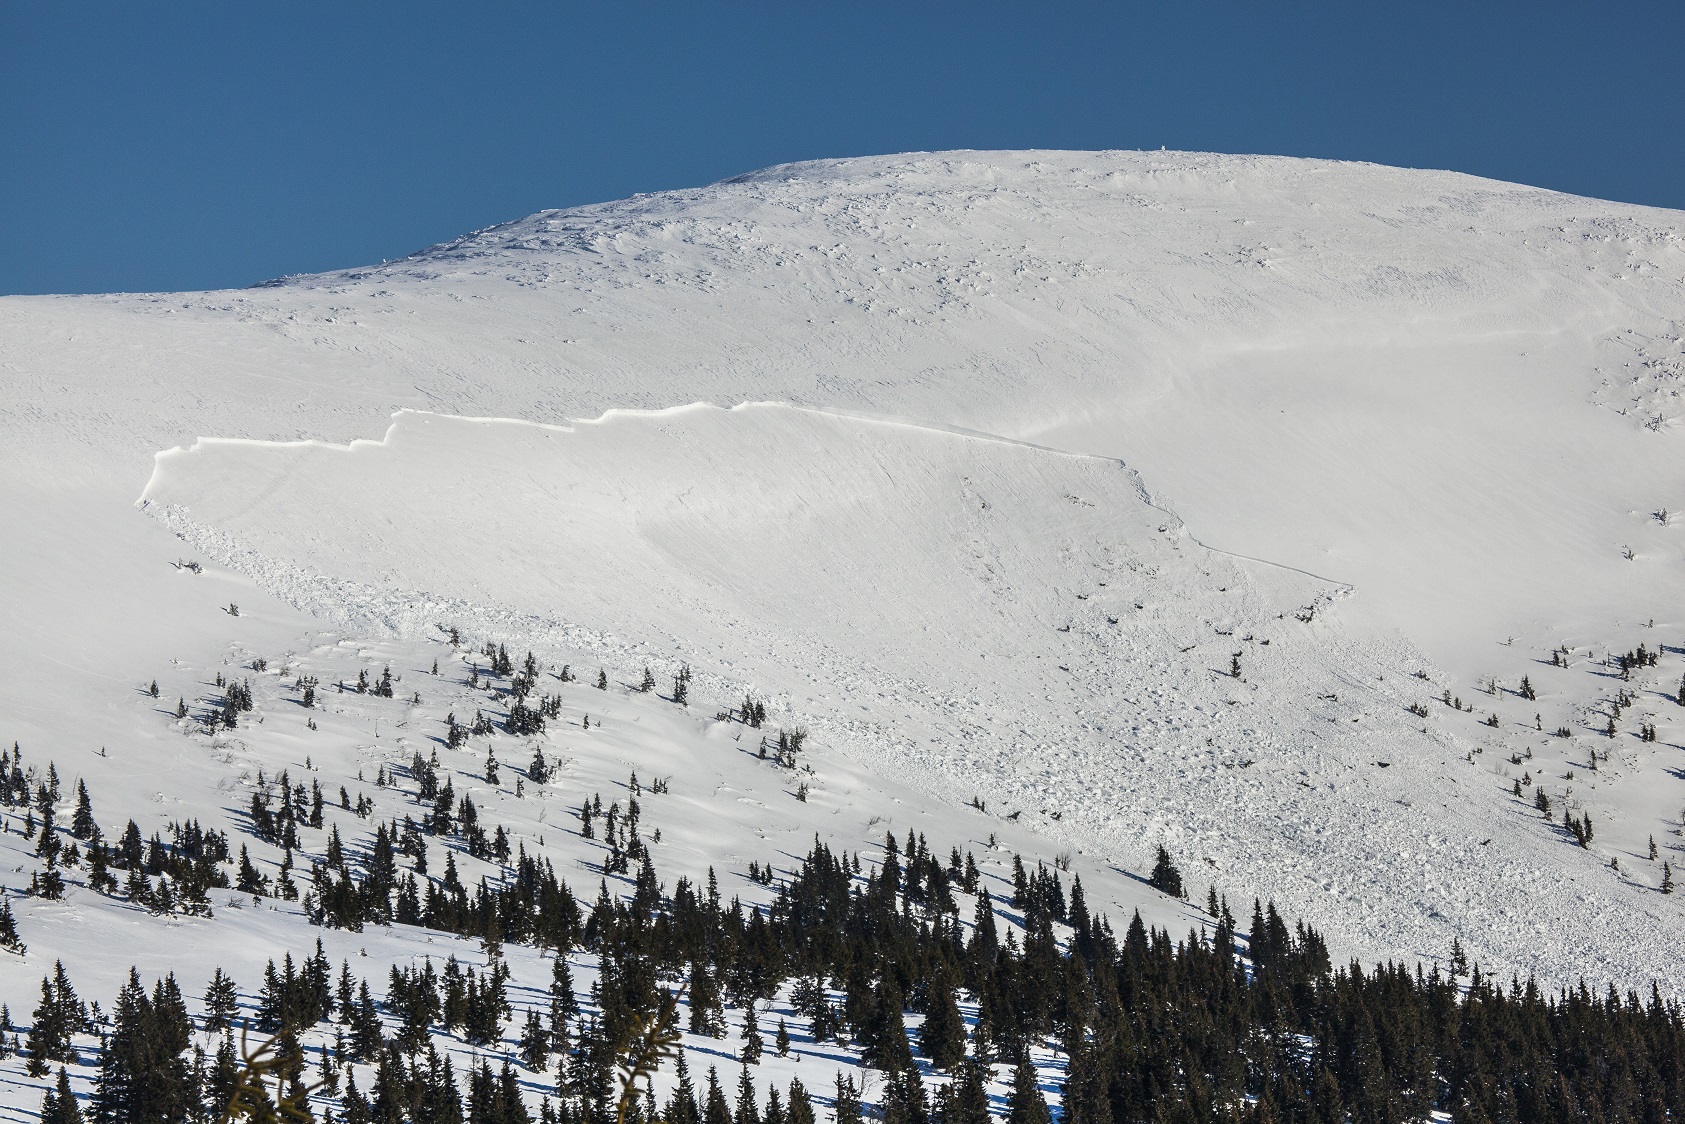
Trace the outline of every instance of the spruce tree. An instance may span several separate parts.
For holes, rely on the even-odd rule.
[[[731,1124],[762,1124],[757,1098],[756,1088],[749,1072],[748,1064],[741,1066],[736,1103]]]
[[[61,1065],[58,1071],[56,1084],[44,1096],[40,1116],[41,1124],[83,1124],[83,1115],[78,1101],[71,1089],[67,1072]]]
[[[836,1087],[834,1103],[834,1124],[863,1124],[863,1113],[858,1091],[851,1077],[847,1079],[839,1072],[836,1078]]]
[[[971,1060],[963,1063],[947,1098],[942,1115],[942,1124],[990,1124],[989,1103],[987,1092],[987,1075],[981,1063]]]
[[[708,1075],[708,1086],[703,1105],[703,1124],[733,1124],[731,1109],[718,1082],[717,1071],[711,1065]]]
[[[188,1065],[181,1055],[191,1041],[184,1008],[172,981],[159,981],[150,1000],[132,968],[128,982],[119,991],[112,1015],[113,1025],[101,1058],[100,1074],[93,1103],[95,1119],[103,1124],[131,1121],[169,1121],[184,1119],[196,1097],[190,1097]]]
[[[348,1078],[346,1090],[341,1099],[341,1124],[372,1124],[373,1117],[369,1100],[358,1090],[354,1070]]]
[[[80,1028],[77,1007],[72,1007],[56,982],[43,977],[41,988],[41,999],[32,1015],[32,1024],[24,1047],[30,1058],[28,1070],[32,1076],[41,1077],[49,1073],[49,1061],[71,1062],[71,1035]],[[74,1001],[74,991],[69,996]]]
[[[231,1035],[225,1033],[220,1040],[216,1053],[202,1086],[202,1119],[220,1121],[234,1092],[239,1075],[240,1063]]]
[[[523,1066],[534,1072],[543,1072],[547,1069],[550,1046],[549,1035],[539,1014],[537,1009],[529,1009],[519,1042],[519,1053]]]
[[[718,986],[713,974],[702,959],[693,960],[688,986],[689,1018],[687,1028],[689,1033],[719,1038],[725,1035],[725,1024],[721,1010]]]
[[[382,1022],[369,990],[368,984],[365,979],[359,984],[355,1010],[350,1020],[351,1046],[352,1057],[357,1061],[365,1063],[375,1062],[381,1055],[384,1038]]]
[[[1027,1053],[1021,1055],[1015,1070],[1008,1102],[1006,1124],[1051,1124],[1051,1118],[1046,1101],[1040,1091],[1036,1073]]]
[[[97,829],[92,813],[90,799],[84,782],[80,778],[77,783],[77,802],[73,817],[71,833],[77,840],[90,840]]]
[[[1098,1045],[1079,1038],[1071,1050],[1062,1092],[1061,1124],[1114,1124],[1107,1087],[1108,1080],[1102,1064]]]
[[[928,984],[924,1024],[919,1029],[920,1050],[938,1070],[950,1071],[964,1058],[965,1026],[958,1008],[946,968],[939,963]]]
[[[911,1052],[906,1037],[901,993],[893,978],[886,974],[876,987],[862,1040],[862,1060],[867,1065],[890,1073],[912,1066]]]
[[[1158,847],[1154,868],[1149,878],[1149,884],[1163,893],[1176,898],[1184,897],[1181,876],[1165,847]]]
[[[565,955],[557,955],[553,961],[552,978],[549,990],[550,1004],[550,1031],[552,1048],[557,1051],[565,1050],[569,1034],[569,1023],[578,1015],[579,1005],[574,990],[569,966]]]
[[[812,1100],[803,1084],[799,1078],[792,1078],[788,1091],[786,1113],[787,1124],[817,1124]]]
[[[22,955],[26,952],[26,946],[21,939],[17,929],[16,920],[9,903],[9,899],[0,896],[0,948]],[[0,1032],[5,1028],[0,1027]]]
[[[408,1084],[403,1071],[403,1061],[396,1044],[381,1052],[376,1071],[370,1107],[370,1120],[376,1124],[407,1124]]]
[[[882,1107],[884,1124],[929,1124],[928,1104],[919,1072],[916,1067],[909,1067],[891,1076],[886,1084]]]
[[[675,1088],[666,1106],[662,1119],[665,1124],[701,1124],[701,1114],[684,1052],[680,1051],[675,1069]]]
[[[743,1044],[738,1057],[745,1065],[758,1065],[763,1051],[755,1005],[752,1000],[746,1007],[741,1035]]]
[[[234,1018],[238,1011],[238,991],[234,980],[219,966],[215,971],[203,998],[205,1009],[205,1029],[212,1032],[225,1031],[232,1027]]]
[[[998,937],[994,919],[991,893],[986,886],[979,886],[974,913],[972,942],[968,950],[979,969],[993,963],[998,946]]]

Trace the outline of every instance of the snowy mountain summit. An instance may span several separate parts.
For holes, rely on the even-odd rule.
[[[68,865],[61,895],[39,893],[50,857],[24,804],[6,808],[6,879],[27,953],[0,960],[0,994],[18,1021],[55,958],[84,965],[93,994],[114,995],[139,956],[153,975],[219,963],[255,986],[266,960],[326,939],[373,983],[481,930],[408,916],[370,937],[333,925],[329,830],[355,851],[414,817],[436,850],[417,885],[439,885],[446,851],[465,884],[512,878],[511,847],[550,863],[581,899],[650,892],[580,810],[634,773],[671,791],[641,804],[663,833],[645,849],[661,879],[732,877],[775,918],[782,879],[818,844],[882,864],[885,832],[954,862],[966,925],[993,877],[1025,942],[1038,927],[1014,856],[1082,880],[1088,905],[1122,930],[1132,910],[1179,938],[1258,898],[1315,927],[1335,958],[1449,964],[1453,948],[1498,977],[1672,989],[1682,898],[1671,893],[1685,800],[1685,368],[1685,216],[1438,172],[1320,161],[1181,153],[956,152],[799,163],[696,188],[529,216],[382,264],[210,293],[0,298],[6,615],[0,739],[63,785],[62,831],[83,778],[106,836],[196,822],[245,847],[263,893],[209,892],[215,916],[145,906]],[[329,794],[300,838],[254,832],[284,770]],[[480,837],[447,814],[437,837],[424,810],[447,779],[476,803]],[[1187,901],[1146,883],[1160,852],[1179,870]],[[517,984],[543,964],[543,943],[509,952]],[[812,1069],[840,1062],[813,1039],[791,1054]],[[1052,1075],[1073,1063],[1050,1044],[1033,1062]],[[14,1100],[21,1119],[40,1101],[38,1074]],[[981,996],[958,989],[964,1016],[987,1022]],[[801,730],[801,757],[768,740]],[[808,1000],[777,992],[792,1024]],[[534,662],[498,670],[499,648]]]

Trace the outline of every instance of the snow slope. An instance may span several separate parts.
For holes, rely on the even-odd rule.
[[[587,650],[628,675],[646,660],[688,660],[719,698],[765,689],[855,764],[951,804],[975,792],[1024,811],[1052,848],[1077,847],[1133,870],[1160,840],[1224,888],[1273,896],[1356,955],[1436,956],[1459,934],[1482,961],[1559,979],[1667,976],[1679,917],[1642,845],[1653,834],[1676,856],[1681,784],[1672,650],[1641,685],[1606,675],[1605,652],[1680,644],[1681,529],[1658,513],[1685,505],[1680,439],[1685,217],[1448,174],[1312,161],[1174,153],[950,153],[790,165],[699,189],[533,216],[386,265],[223,293],[0,300],[0,516],[8,530],[0,690],[13,735],[48,756],[151,740],[126,717],[127,693],[169,662],[207,668],[230,640],[272,651],[314,628],[358,639],[416,636],[444,612],[551,648]],[[1522,770],[1547,776],[1553,793],[1598,815],[1599,846],[1582,851],[1508,792]],[[1610,696],[1643,685],[1616,741],[1591,740]],[[224,564],[189,578],[166,564],[187,551],[172,529]],[[1482,710],[1407,713],[1446,690]],[[91,699],[73,723],[50,701],[71,687]],[[167,788],[174,769],[141,755],[149,782]],[[1646,714],[1661,726],[1657,744],[1628,736]],[[1540,662],[1560,643],[1576,649],[1567,671]],[[1589,780],[1587,746],[1615,751]],[[1513,694],[1523,673],[1540,682],[1536,701]]]
[[[353,439],[399,407],[557,422],[617,407],[775,400],[917,418],[1126,459],[1212,543],[1331,575],[1363,590],[1354,608],[1385,627],[1405,624],[1445,662],[1479,673],[1470,649],[1546,620],[1509,592],[1521,583],[1588,623],[1631,611],[1612,586],[1652,605],[1664,584],[1620,566],[1620,548],[1662,549],[1631,516],[1667,505],[1683,483],[1669,440],[1680,412],[1681,227],[1678,215],[1439,173],[1337,163],[1171,153],[955,153],[792,165],[704,188],[534,216],[390,264],[242,292],[122,298],[13,298],[0,303],[0,338],[16,390],[5,411],[20,476],[58,478],[34,449],[73,446],[139,474],[142,456],[197,435]]]
[[[1010,900],[1013,853],[1034,853],[1041,841],[1027,826],[927,798],[815,745],[792,771],[756,755],[758,730],[714,718],[716,707],[700,691],[689,709],[617,682],[595,690],[576,650],[554,649],[579,678],[561,682],[562,663],[545,664],[538,692],[562,698],[561,714],[539,735],[475,739],[455,751],[441,743],[444,716],[506,707],[507,680],[470,687],[471,670],[487,661],[471,648],[452,649],[442,637],[354,643],[316,629],[264,647],[269,630],[248,631],[246,611],[219,622],[226,647],[206,660],[159,669],[160,699],[132,690],[105,717],[126,735],[106,753],[57,757],[68,814],[77,777],[86,777],[96,818],[114,836],[130,818],[149,836],[170,821],[196,820],[248,849],[262,875],[278,880],[283,851],[241,829],[239,813],[262,787],[272,794],[283,770],[300,785],[319,783],[327,796],[321,829],[304,829],[292,876],[308,891],[308,864],[323,857],[329,831],[338,831],[352,856],[365,854],[375,823],[426,814],[408,770],[415,752],[437,760],[440,779],[477,805],[483,823],[503,826],[515,847],[551,863],[588,910],[601,884],[626,897],[633,876],[606,872],[602,819],[592,840],[578,832],[579,805],[595,796],[622,815],[638,800],[642,837],[667,892],[684,876],[701,888],[714,870],[723,899],[766,906],[774,891],[748,878],[748,863],[768,864],[787,877],[817,841],[877,861],[887,832],[924,834],[945,859],[951,846],[974,855],[990,893]],[[382,998],[389,970],[455,960],[483,972],[489,957],[481,942],[415,927],[369,925],[357,932],[312,926],[301,902],[213,890],[211,917],[165,916],[84,886],[85,872],[66,868],[71,887],[62,901],[21,898],[14,905],[27,953],[0,952],[0,995],[16,1025],[27,1025],[43,976],[62,958],[81,997],[107,1009],[134,964],[147,982],[173,971],[195,1017],[209,976],[219,966],[238,983],[243,1016],[253,1015],[268,961],[309,957],[319,939],[337,974],[342,963]],[[858,1048],[813,1041],[785,990],[759,1013],[767,1053],[752,1075],[761,1091],[798,1077],[823,1099],[837,1072],[861,1078]],[[463,1076],[482,1059],[514,1058],[527,1010],[549,1013],[550,958],[529,946],[505,945],[513,1013],[502,1042],[476,1047],[440,1029],[430,1039]],[[1102,862],[1076,856],[1062,878],[1081,877],[1093,906],[1121,920],[1139,907],[1148,922],[1180,934],[1210,922],[1195,907],[1157,894]],[[735,1076],[744,1013],[729,1010],[727,1038],[685,1035],[684,1046],[696,1081],[716,1066],[728,1087]],[[24,1056],[0,1057],[0,1121],[36,1120],[44,1082],[28,1076]],[[223,695],[212,685],[217,674],[250,683],[255,704],[236,729],[207,733],[200,719]],[[504,879],[508,870],[431,836],[429,871],[437,878],[449,853],[466,884]],[[13,814],[0,834],[0,860],[8,870],[37,870],[40,864]],[[98,1038],[77,1035],[79,1061],[68,1066],[76,1093],[91,1096],[98,1060]],[[576,991],[588,1015],[599,961],[581,948],[570,956]],[[391,700],[331,686],[391,668],[399,688]],[[544,1072],[518,1072],[530,1106],[556,1091],[555,1064]],[[337,1029],[327,1022],[300,1036],[313,1070]],[[324,684],[314,708],[304,709],[296,682],[306,675]],[[794,1046],[786,1059],[772,1053],[779,1018],[789,1021]],[[337,806],[341,787],[372,804],[366,819]],[[535,748],[555,771],[542,785],[525,775]],[[1061,1062],[1046,1048],[1036,1058],[1051,1094]],[[488,744],[503,761],[496,784],[485,775]],[[193,1041],[213,1053],[221,1035],[200,1029]],[[1021,934],[1020,917],[1004,909],[1000,924]],[[358,1065],[357,1083],[369,1090],[374,1067]],[[44,777],[48,759],[26,753],[28,765]],[[657,1080],[664,1094],[675,1081],[670,1066]],[[189,718],[173,717],[177,697],[188,701]],[[181,581],[196,584],[215,575],[186,571]],[[1001,1066],[995,1096],[1003,1094],[1010,1067]],[[389,787],[374,783],[384,769],[395,778]],[[266,652],[263,672],[248,666]],[[315,1107],[340,1107],[326,1096]]]
[[[1431,733],[1406,707],[1439,693],[1410,674],[1427,665],[1414,649],[1351,634],[1334,608],[1348,591],[1322,578],[1209,550],[1146,497],[1135,474],[1117,462],[901,423],[768,405],[615,414],[570,428],[401,413],[382,440],[348,445],[211,440],[161,454],[143,501],[193,544],[302,607],[355,630],[423,634],[447,617],[527,637],[589,644],[630,678],[644,659],[694,661],[727,698],[735,688],[767,693],[854,759],[953,803],[977,795],[1040,820],[1052,844],[1100,853],[1139,871],[1163,842],[1212,882],[1289,902],[1366,956],[1435,957],[1462,931],[1489,965],[1565,978],[1594,969],[1617,978],[1663,973],[1668,954],[1655,935],[1674,918],[1649,887],[1606,877],[1591,854],[1564,854],[1554,833],[1521,824],[1514,799],[1481,761],[1473,716]],[[1603,915],[1608,944],[1540,941],[1539,932],[1591,908]]]

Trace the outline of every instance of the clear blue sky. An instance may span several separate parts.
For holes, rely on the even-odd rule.
[[[537,210],[704,182],[794,159],[961,147],[1173,148],[1331,157],[1448,168],[1613,199],[1685,208],[1685,3],[1338,2],[1157,0],[1151,4],[990,2],[560,3],[191,2],[0,0],[0,293],[237,287],[282,274],[370,263]]]

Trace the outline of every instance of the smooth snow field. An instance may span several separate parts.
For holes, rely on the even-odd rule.
[[[936,846],[1073,861],[1097,906],[1197,928],[1208,884],[1238,903],[1261,897],[1326,932],[1336,958],[1445,960],[1454,938],[1487,970],[1677,991],[1683,895],[1661,895],[1662,863],[1685,858],[1685,616],[1685,216],[1438,172],[1314,161],[1176,153],[962,153],[792,164],[700,188],[532,216],[382,265],[215,293],[0,298],[1,741],[88,783],[101,821],[228,820],[258,771],[315,765],[334,786],[431,744],[448,709],[475,706],[440,627],[611,677],[607,692],[570,685],[567,732],[548,736],[571,769],[552,797],[490,800],[529,848],[550,847],[579,895],[595,894],[588,849],[544,825],[633,767],[675,777],[648,812],[671,838],[663,878],[805,849],[815,833],[863,849],[914,826]],[[160,919],[75,886],[65,901],[18,904],[27,957],[0,954],[0,994],[17,1020],[60,955],[102,1002],[128,972],[179,971],[193,996],[218,961],[250,990],[266,958],[329,940],[331,954],[409,962],[427,933],[323,934],[294,910],[217,907],[215,919]],[[748,691],[812,733],[812,800],[734,741],[742,727],[710,720]],[[307,673],[329,680],[390,661],[422,703],[340,699],[313,731],[282,688]],[[262,721],[211,739],[171,714],[259,655]],[[688,663],[696,680],[685,712],[627,690],[647,664],[663,684]],[[1140,882],[1160,844],[1176,858],[1196,904],[1170,902]],[[1533,809],[1534,784],[1598,825],[1588,848]],[[0,1103],[32,1111],[41,1095],[15,1058],[0,1064]],[[8,890],[28,889],[32,847],[14,830],[0,838]],[[1609,660],[1642,644],[1661,658],[1625,677]],[[523,761],[526,742],[500,737],[499,758]]]

